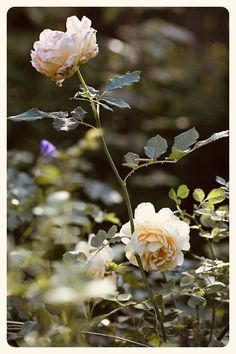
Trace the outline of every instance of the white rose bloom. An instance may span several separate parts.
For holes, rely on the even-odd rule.
[[[190,246],[189,239],[189,235],[190,229],[188,224],[181,220],[168,208],[163,208],[156,214],[154,206],[150,203],[140,203],[135,211],[134,220],[135,230],[132,235],[129,222],[123,225],[118,235],[121,236],[123,242],[126,243],[126,256],[133,265],[138,265],[135,256],[135,252],[139,255],[144,269],[147,271],[159,271],[170,270],[183,264],[184,258],[182,250],[189,250]]]
[[[104,276],[106,268],[106,264],[111,261],[112,261],[113,257],[113,253],[112,248],[108,245],[106,245],[103,249],[98,252],[96,248],[94,248],[90,245],[91,239],[94,235],[90,235],[89,240],[89,242],[83,241],[78,242],[75,250],[83,252],[87,257],[87,268],[88,272],[97,278],[104,278]]]
[[[41,73],[49,77],[56,82],[60,86],[64,79],[73,75],[80,65],[86,63],[91,58],[95,57],[98,53],[98,46],[96,42],[96,31],[91,26],[91,22],[88,18],[84,16],[81,21],[76,16],[72,16],[67,19],[66,25],[67,31],[65,32],[46,29],[40,34],[39,41],[34,42],[34,50],[31,51],[31,62],[34,68]]]

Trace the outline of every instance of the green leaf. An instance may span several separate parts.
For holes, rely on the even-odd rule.
[[[103,96],[102,101],[104,101],[109,104],[115,106],[119,108],[129,108],[130,110],[130,107],[126,102],[119,98],[108,97],[104,97]]]
[[[140,158],[138,154],[132,152],[128,152],[124,157],[125,160],[127,164],[124,165],[128,166],[132,168],[135,167],[139,164],[139,162]]]
[[[117,300],[122,302],[123,301],[127,301],[131,299],[132,297],[132,295],[130,294],[120,294],[117,296]]]
[[[185,276],[181,278],[180,282],[180,286],[187,286],[191,284],[195,281],[196,278],[194,276],[190,275],[185,275]]]
[[[187,198],[187,197],[189,194],[189,190],[187,186],[183,184],[182,186],[181,184],[178,188],[177,192],[177,196],[182,199]]]
[[[220,188],[216,188],[218,189],[213,189],[207,196],[207,198],[211,204],[216,204],[221,202],[225,200],[225,193],[224,189]]]
[[[111,238],[110,243],[113,243],[111,244],[115,243],[119,243],[121,241],[121,237],[119,236],[115,236]]]
[[[216,182],[224,186],[227,186],[227,183],[224,178],[217,176],[216,177]]]
[[[106,239],[107,235],[105,231],[103,230],[99,230],[97,234],[91,238],[91,246],[96,248],[100,248],[98,247],[102,246],[104,240]]]
[[[186,152],[179,150],[172,150],[172,151],[168,157],[168,159],[178,160],[180,158],[186,154]]]
[[[10,116],[7,118],[13,121],[33,121],[38,120],[44,118],[45,118],[49,115],[47,114],[49,113],[41,111],[36,108],[33,108],[25,112],[18,115],[12,116]]]
[[[190,146],[196,142],[199,136],[199,135],[196,129],[194,128],[192,128],[178,135],[174,138],[174,144],[172,148],[172,151],[177,150],[183,151],[187,150]]]
[[[147,142],[144,148],[144,153],[145,151],[146,156],[153,160],[156,159],[164,153],[166,152],[168,146],[167,143],[166,139],[162,138],[161,136],[157,135],[157,136],[150,138]]]
[[[109,106],[99,101],[99,104],[105,109],[111,111],[113,111],[113,109]]]
[[[175,201],[177,201],[177,195],[174,189],[172,188],[171,188],[168,194],[169,198]]]
[[[111,312],[100,315],[93,318],[92,320],[84,322],[80,327],[80,330],[88,330],[94,328],[96,328],[101,321],[107,318],[111,315],[118,311],[120,311],[120,308],[117,308],[111,311]]]
[[[113,79],[109,80],[109,82],[107,86],[105,87],[105,91],[111,91],[117,89],[122,88],[137,82],[140,80],[140,71],[134,71],[136,72],[129,73],[129,72],[124,75],[120,76],[115,76]]]
[[[161,294],[167,294],[171,292],[173,292],[173,291],[175,287],[175,279],[171,279],[166,282],[164,283],[161,283],[161,285],[163,289],[161,292],[163,293]]]
[[[86,254],[80,251],[68,251],[70,252],[66,252],[63,256],[63,261],[67,264],[71,264],[69,265],[76,264],[79,262],[85,262],[87,261],[87,257]]]
[[[58,131],[69,131],[74,129],[78,127],[79,123],[75,118],[55,118],[53,124],[54,128]]]
[[[104,221],[106,221],[116,224],[120,224],[120,219],[115,215],[116,214],[112,212],[110,213],[106,213],[104,216]]]
[[[224,190],[222,188],[219,188],[211,190],[207,196],[207,198],[208,200],[214,198],[221,196],[224,196]]]
[[[87,86],[89,92],[92,97],[94,97],[98,98],[100,95],[100,94],[99,90],[94,88],[90,86]]]
[[[208,139],[200,141],[198,141],[194,147],[194,149],[197,148],[201,147],[217,140],[225,137],[229,137],[229,130],[224,130],[226,131],[222,131],[217,133],[212,134]]]
[[[205,196],[205,194],[203,190],[199,188],[196,188],[193,193],[193,197],[196,201],[201,202],[204,200]]]
[[[206,304],[206,299],[201,296],[197,296],[199,295],[192,294],[189,299],[187,303],[191,308],[196,308],[196,306],[205,306]]]
[[[221,282],[216,281],[216,282],[213,283],[208,285],[207,286],[205,289],[206,293],[209,294],[213,294],[227,287],[227,285]]]
[[[85,89],[83,85],[80,85],[80,91],[76,94],[76,98],[79,95],[83,97],[87,97],[88,92],[89,92],[89,95],[93,98],[99,98],[100,94],[99,90],[96,89],[90,86],[87,86],[87,89],[89,90],[85,90]]]
[[[108,232],[107,233],[107,238],[109,239],[113,237],[117,232],[117,226],[116,225],[112,225]]]
[[[84,117],[87,113],[87,112],[83,110],[79,105],[78,107],[77,107],[72,111],[71,112],[71,113],[73,117],[74,118],[79,120],[82,121]]]
[[[164,322],[170,322],[174,320],[182,313],[184,312],[178,309],[172,309],[167,313],[165,314],[164,318]]]

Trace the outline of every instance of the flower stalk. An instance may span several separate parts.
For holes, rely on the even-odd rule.
[[[77,75],[82,85],[87,93],[87,99],[88,97],[93,112],[97,127],[101,133],[101,139],[104,151],[114,173],[118,181],[121,188],[122,192],[126,205],[129,218],[131,233],[135,231],[132,208],[129,194],[126,185],[126,180],[122,179],[113,160],[108,148],[104,137],[101,125],[100,114],[100,110],[99,103],[96,108],[96,106],[90,94],[86,83],[79,69],[77,71]],[[156,317],[159,323],[162,334],[163,340],[165,343],[167,339],[166,335],[163,321],[159,307],[155,300],[154,295],[150,286],[146,275],[140,258],[138,254],[135,255],[139,267],[141,272],[142,278],[144,282],[151,301],[153,305]]]

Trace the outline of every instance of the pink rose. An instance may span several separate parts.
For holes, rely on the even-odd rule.
[[[98,53],[98,46],[96,42],[96,31],[91,26],[91,21],[84,16],[81,21],[75,16],[67,18],[66,27],[68,31],[65,32],[46,29],[40,34],[39,41],[34,42],[34,50],[31,51],[31,62],[34,68],[41,73],[49,77],[53,80],[60,86],[64,79],[73,75],[80,65],[86,63],[91,58],[95,57]]]

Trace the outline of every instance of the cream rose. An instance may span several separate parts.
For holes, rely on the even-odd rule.
[[[133,265],[138,265],[135,256],[135,252],[139,255],[144,269],[147,271],[157,271],[170,270],[183,264],[184,258],[182,250],[186,250],[190,249],[189,236],[190,229],[188,224],[181,220],[168,208],[163,208],[156,214],[154,206],[150,203],[140,203],[136,209],[134,220],[135,230],[132,235],[129,222],[123,225],[118,235],[121,236],[123,242],[126,243],[126,256]]]
[[[84,16],[81,21],[75,16],[67,18],[66,27],[67,31],[65,32],[46,29],[40,34],[39,41],[34,42],[34,50],[31,51],[31,62],[34,68],[41,73],[49,77],[56,82],[60,86],[64,79],[73,75],[80,65],[86,63],[91,58],[95,57],[98,53],[98,46],[96,42],[96,31],[91,26],[91,22],[88,18]]]

